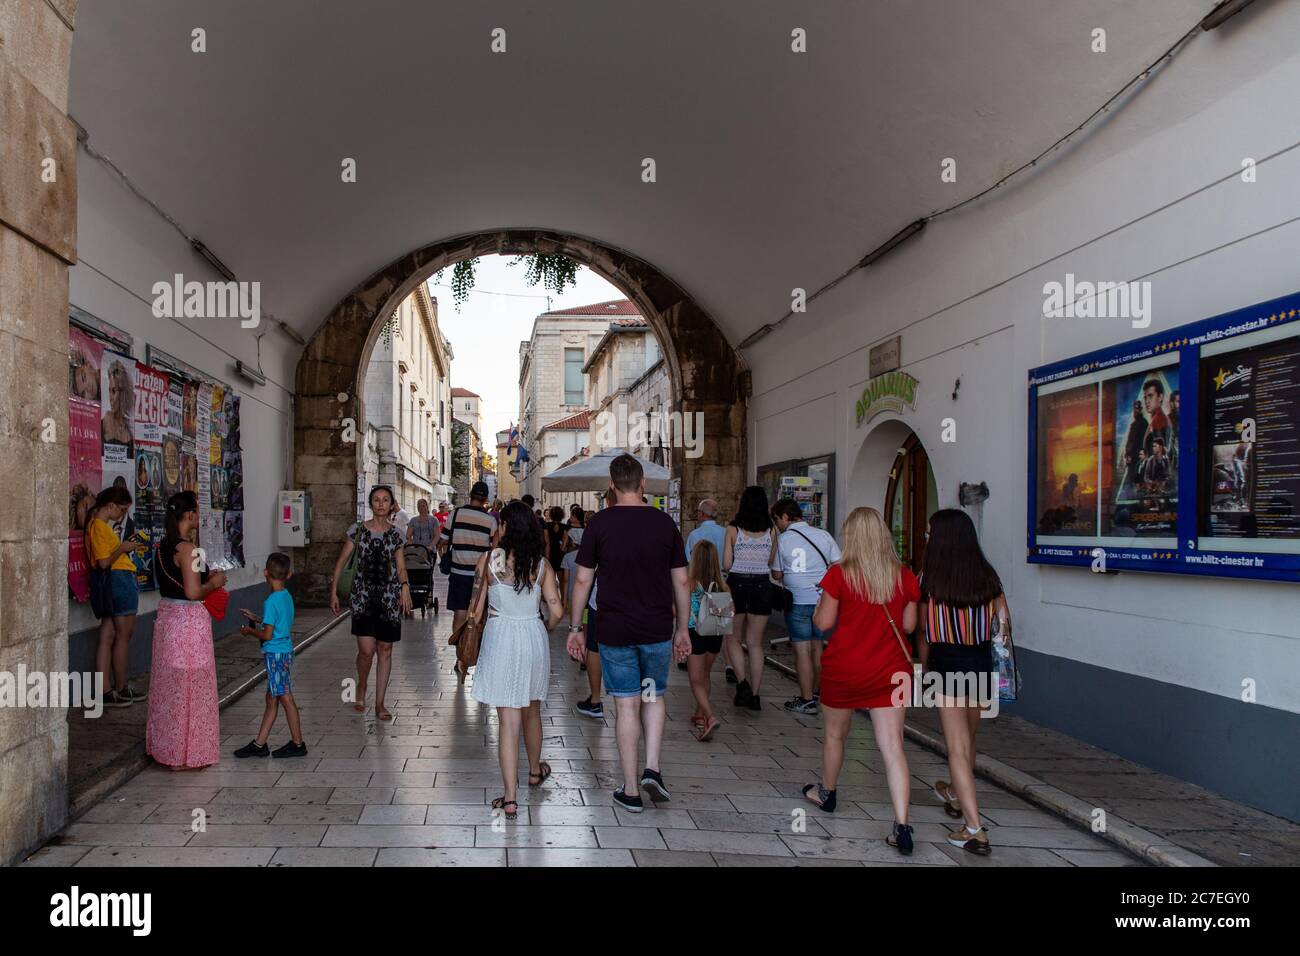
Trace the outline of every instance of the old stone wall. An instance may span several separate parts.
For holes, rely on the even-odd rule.
[[[67,591],[68,396],[68,267],[76,261],[76,131],[67,114],[67,85],[76,0],[10,0],[0,5],[0,255],[0,415],[0,597],[0,672],[65,671],[68,665],[67,606],[62,597]],[[67,713],[59,708],[4,708],[0,708],[0,866],[13,860],[64,824],[67,810]]]

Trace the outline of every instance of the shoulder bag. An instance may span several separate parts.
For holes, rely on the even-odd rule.
[[[709,589],[701,596],[700,612],[697,616],[696,631],[702,636],[711,636],[730,635],[733,630],[735,609],[732,595],[727,592],[714,591],[715,584],[710,584]]]
[[[914,659],[911,647],[905,639],[893,619],[886,602],[880,605],[895,636],[912,670],[913,688],[919,687],[921,676],[921,664]]]
[[[440,557],[438,568],[439,572],[444,575],[450,575],[452,570],[452,554],[454,543],[455,520],[460,509],[458,506],[453,512],[448,522],[447,531],[448,544],[447,548]]]
[[[349,603],[359,558],[358,554],[359,550],[357,546],[355,537],[348,537],[354,546],[352,551],[340,572],[336,592],[340,604]]]
[[[451,634],[448,641],[449,645],[456,647],[457,663],[455,668],[459,681],[463,682],[469,668],[475,666],[479,657],[484,623],[484,610],[482,606],[485,597],[484,576],[476,569],[468,616]]]
[[[216,588],[208,593],[201,602],[212,618],[217,621],[224,620],[229,602],[229,592],[224,588]],[[160,543],[156,550],[155,560],[156,565],[171,582],[184,592],[184,586],[168,571],[166,562],[164,562]]]
[[[790,611],[794,604],[793,592],[781,583],[774,583],[774,607],[784,613]],[[801,532],[795,529],[791,529],[813,547],[823,562],[824,568],[829,571],[830,565],[825,556],[814,542]]]

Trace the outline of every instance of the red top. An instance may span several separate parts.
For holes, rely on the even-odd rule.
[[[911,667],[881,605],[874,604],[851,589],[839,565],[830,566],[819,586],[839,602],[837,623],[822,652],[821,702],[830,708],[861,709],[892,706],[897,686],[896,673],[910,679]],[[908,568],[902,568],[899,585],[888,604],[889,613],[901,634],[903,611],[908,604],[920,600],[920,589],[916,578]],[[910,696],[910,688],[904,688],[902,700]]]

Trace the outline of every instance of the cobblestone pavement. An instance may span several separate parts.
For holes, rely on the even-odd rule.
[[[603,721],[577,716],[572,705],[586,695],[586,677],[564,654],[559,631],[552,638],[551,687],[544,705],[544,756],[555,773],[540,789],[521,788],[518,822],[494,821],[487,802],[500,793],[494,712],[475,703],[450,672],[454,657],[446,643],[451,615],[408,621],[394,655],[394,676],[387,702],[396,719],[387,724],[340,702],[340,681],[354,674],[355,645],[344,623],[299,655],[294,680],[310,756],[292,760],[237,760],[229,754],[256,734],[263,702],[256,689],[221,713],[224,755],[219,766],[183,774],[152,766],[97,804],[29,859],[28,865],[705,865],[810,865],[1051,866],[1135,864],[1135,859],[994,785],[979,783],[995,852],[981,859],[945,843],[948,821],[929,789],[930,781],[947,773],[942,758],[909,743],[916,853],[905,860],[882,842],[892,820],[882,763],[865,719],[857,717],[839,789],[840,809],[823,815],[799,796],[820,762],[820,720],[787,714],[779,704],[792,686],[770,671],[761,713],[735,710],[718,666],[713,690],[724,725],[711,741],[701,745],[690,736],[691,700],[682,671],[672,669],[662,770],[673,800],[635,816],[611,805],[610,791],[620,783],[612,714]],[[273,746],[288,738],[282,721],[272,734]]]

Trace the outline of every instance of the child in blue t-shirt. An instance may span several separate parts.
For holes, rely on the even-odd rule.
[[[294,657],[291,633],[295,614],[294,602],[286,589],[286,583],[292,574],[290,557],[276,551],[267,557],[264,575],[273,592],[265,600],[261,621],[257,620],[249,610],[243,608],[242,612],[253,624],[240,627],[240,634],[258,637],[261,643],[267,675],[266,706],[257,738],[234,753],[237,758],[271,755],[278,758],[306,756],[308,752],[302,737],[299,712],[293,699],[291,678]],[[267,742],[281,703],[284,708],[292,740],[271,754]]]

